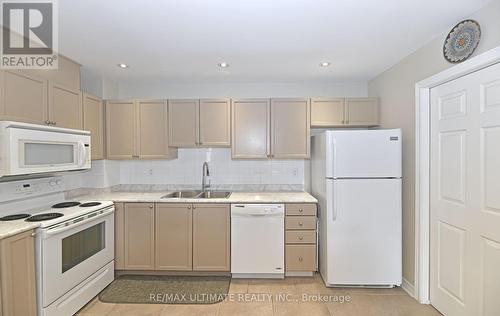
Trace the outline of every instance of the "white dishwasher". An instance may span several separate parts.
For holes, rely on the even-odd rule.
[[[231,204],[231,271],[233,278],[284,278],[284,204]]]

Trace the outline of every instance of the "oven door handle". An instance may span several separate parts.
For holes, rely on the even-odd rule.
[[[104,210],[103,213],[85,218],[68,225],[64,225],[61,227],[55,227],[51,229],[48,229],[45,233],[46,236],[50,236],[62,233],[63,232],[71,229],[75,227],[89,222],[96,221],[96,220],[109,215],[113,213],[114,212],[114,208],[110,208],[109,210]]]

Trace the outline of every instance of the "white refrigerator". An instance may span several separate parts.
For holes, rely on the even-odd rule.
[[[402,281],[402,138],[400,128],[390,130],[341,130],[327,131],[312,137],[312,152],[311,173],[312,193],[319,201],[320,219],[319,236],[319,269],[326,286],[400,286]]]

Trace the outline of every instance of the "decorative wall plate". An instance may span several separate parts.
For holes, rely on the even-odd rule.
[[[446,60],[452,63],[459,63],[464,61],[471,56],[477,47],[480,41],[481,33],[480,25],[475,20],[464,20],[456,25],[449,33],[445,41],[443,49],[444,56]]]

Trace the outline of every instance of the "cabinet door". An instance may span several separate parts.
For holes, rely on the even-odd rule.
[[[350,126],[374,126],[379,125],[379,105],[378,98],[347,98],[346,101],[346,124]]]
[[[200,100],[199,119],[199,145],[203,146],[222,147],[228,147],[231,145],[230,138],[230,122],[231,118],[230,113],[231,111],[229,99],[222,99],[218,100]]]
[[[2,310],[0,314],[7,315],[36,315],[36,291],[35,268],[35,258],[34,239],[32,235],[33,231],[29,231],[1,240],[0,243],[0,264],[1,296],[1,302],[0,306]]]
[[[232,126],[232,145],[231,150],[233,159],[242,158],[256,159],[260,158],[265,159],[270,155],[270,99],[241,99],[232,101],[232,118],[231,122]]]
[[[8,120],[39,124],[44,124],[48,121],[47,102],[47,89],[48,84],[47,80],[28,75],[20,72],[12,71],[0,71],[0,116],[2,120]]]
[[[91,156],[92,160],[104,159],[104,112],[102,100],[99,98],[86,93],[83,93],[83,129],[91,132]]]
[[[168,100],[169,122],[169,139],[170,146],[177,147],[194,147],[198,145],[199,135],[199,121],[199,100]]]
[[[125,235],[125,260],[124,265],[126,270],[154,270],[155,253],[155,236],[154,213],[155,215],[154,203],[124,203]]]
[[[54,83],[49,82],[49,120],[52,121],[55,126],[74,129],[82,129],[83,125],[82,91],[78,90]]]
[[[230,206],[227,204],[195,204],[193,207],[193,270],[198,271],[230,271]]]
[[[334,98],[330,99],[311,99],[311,127],[330,127],[341,126],[345,124],[345,115],[344,111],[345,103],[345,98]]]
[[[156,270],[165,270],[188,271],[192,270],[192,208],[191,204],[178,204],[158,203],[156,211],[156,249],[155,264]]]
[[[168,130],[167,126],[168,122],[167,115],[167,105],[166,101],[158,100],[137,101],[137,114],[138,120],[137,124],[138,128],[137,142],[138,154],[139,158],[145,159],[173,158],[177,157],[177,150],[173,148],[169,148],[168,141]]]
[[[124,203],[114,203],[115,211],[115,270],[123,270],[125,267],[124,258],[125,260],[125,218]]]
[[[271,133],[272,137],[271,150],[273,158],[310,158],[310,103],[308,99],[273,99],[271,102]]]
[[[107,159],[132,159],[135,155],[136,150],[135,150],[136,120],[135,105],[134,101],[107,101],[106,106],[106,135],[107,139],[106,143],[107,149]]]

